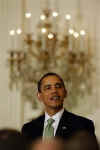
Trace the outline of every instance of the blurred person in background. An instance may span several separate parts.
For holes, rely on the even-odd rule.
[[[0,129],[0,150],[26,150],[28,145],[27,146],[27,141],[25,140],[25,136],[24,138],[18,130],[9,128],[10,129],[6,128],[4,129]]]
[[[66,140],[65,141],[65,150],[99,150],[100,149],[99,146],[96,136],[92,134],[86,130],[81,130],[83,131],[78,131],[76,132],[70,137]]]
[[[31,143],[29,150],[66,150],[64,148],[64,144],[63,140],[59,138],[46,139],[42,140],[41,138],[39,139],[38,139]]]

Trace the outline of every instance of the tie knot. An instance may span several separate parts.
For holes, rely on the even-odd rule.
[[[55,120],[51,118],[47,120],[48,124],[48,125],[52,125],[52,124]]]

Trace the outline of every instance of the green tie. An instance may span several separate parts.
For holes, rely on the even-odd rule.
[[[44,134],[44,138],[47,138],[55,136],[54,135],[54,127],[53,129],[52,125],[54,121],[51,117],[50,119],[47,120],[48,123],[46,127],[45,126]]]

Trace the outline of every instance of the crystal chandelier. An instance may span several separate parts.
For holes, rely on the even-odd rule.
[[[9,59],[10,79],[10,90],[16,85],[16,87],[21,89],[21,93],[24,99],[24,100],[28,100],[32,101],[34,108],[37,108],[38,106],[36,99],[36,88],[37,82],[44,73],[53,71],[61,75],[63,78],[68,89],[68,95],[69,103],[66,104],[70,106],[72,101],[77,102],[76,101],[85,95],[91,93],[92,89],[92,74],[94,70],[92,61],[93,59],[92,50],[90,47],[90,38],[88,33],[85,29],[81,27],[80,20],[79,16],[75,23],[72,22],[72,17],[70,14],[66,14],[63,22],[63,26],[61,26],[61,20],[62,16],[60,15],[59,11],[53,9],[46,5],[46,7],[42,9],[38,23],[35,30],[36,35],[26,29],[27,27],[29,30],[29,20],[31,19],[32,13],[23,11],[24,15],[23,29],[11,30],[10,34],[12,41],[12,45],[9,51],[9,56],[8,61]],[[18,44],[19,48],[17,50],[13,45],[15,35],[20,44]]]

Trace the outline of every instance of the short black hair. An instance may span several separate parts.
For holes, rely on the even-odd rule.
[[[64,82],[62,78],[56,73],[52,72],[51,72],[44,74],[40,79],[38,82],[38,92],[41,92],[41,87],[43,79],[47,77],[48,76],[55,76],[59,78],[59,79],[62,83],[65,89],[65,87]]]

